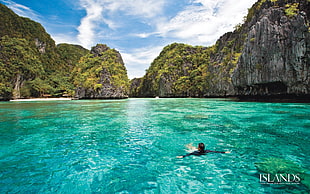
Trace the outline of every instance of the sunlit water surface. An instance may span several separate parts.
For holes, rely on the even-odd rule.
[[[307,192],[307,188],[304,184],[292,185],[281,185],[261,184],[255,163],[271,157],[289,160],[309,171],[310,167],[309,143],[310,133],[310,104],[237,102],[221,99],[127,99],[129,100],[99,101],[15,102],[0,102],[0,193],[270,193]],[[191,143],[195,145],[203,141],[209,150],[232,151],[228,154],[211,153],[204,156],[191,156],[181,159],[175,157],[187,153],[186,144]]]

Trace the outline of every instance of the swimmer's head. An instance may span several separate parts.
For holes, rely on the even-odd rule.
[[[205,147],[204,143],[199,143],[198,146],[198,151],[204,151],[205,149]]]

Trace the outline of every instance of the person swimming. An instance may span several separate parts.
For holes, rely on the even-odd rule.
[[[198,156],[202,155],[206,155],[206,154],[211,152],[216,153],[230,153],[229,151],[223,152],[219,151],[205,150],[205,146],[204,143],[199,143],[197,149],[199,149],[195,151],[182,156],[177,156],[177,158],[183,158],[187,156],[193,155]],[[188,145],[190,146],[186,146],[191,149],[195,147],[191,146],[191,144]]]

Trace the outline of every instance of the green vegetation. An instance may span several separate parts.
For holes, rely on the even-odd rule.
[[[288,17],[292,17],[298,14],[299,8],[298,10],[299,3],[294,3],[290,4],[287,4],[285,5],[286,9],[285,8],[285,13]]]
[[[45,73],[42,61],[40,59],[38,56],[38,51],[32,48],[27,40],[20,38],[12,38],[5,36],[0,39],[0,46],[1,50],[0,63],[1,72],[0,79],[1,86],[0,87],[0,92],[3,96],[8,97],[12,96],[13,92],[19,98],[22,94],[18,91],[14,91],[15,85],[14,87],[14,82],[20,82],[23,80],[30,80],[43,74],[44,75]],[[23,91],[29,95],[30,91]]]
[[[115,59],[120,57],[112,49],[106,52],[101,60],[90,55],[88,50],[78,45],[61,44],[56,47],[55,42],[40,24],[27,18],[20,17],[5,6],[0,3],[0,68],[2,73],[0,75],[0,100],[7,100],[13,98],[22,98],[52,96],[56,97],[65,96],[73,96],[76,90],[79,85],[75,84],[78,80],[82,80],[83,84],[90,84],[94,89],[102,86],[97,83],[100,70],[99,66],[93,71],[83,71],[86,69],[92,69],[95,64],[100,64],[101,68],[106,68],[110,73],[112,82],[115,86],[128,88],[128,80],[125,67],[115,62]],[[79,68],[82,70],[81,75],[76,74]]]
[[[14,98],[41,97],[45,95],[58,96],[73,95],[75,88],[73,84],[71,72],[73,67],[86,50],[82,49],[80,54],[77,54],[77,48],[75,51],[75,55],[67,54],[73,51],[65,52],[66,48],[59,49],[59,53],[55,52],[42,54],[31,42],[23,38],[11,38],[6,35],[0,39],[1,56],[0,57],[0,68],[4,73],[0,75],[0,95],[5,99],[13,97]],[[64,55],[60,55],[61,52]]]
[[[298,14],[299,11],[298,6],[299,8],[299,3],[289,3],[288,4],[289,0],[281,0],[283,1],[275,0],[259,0],[258,2],[253,5],[253,7],[248,10],[248,14],[246,17],[245,22],[249,22],[254,16],[256,12],[260,10],[263,5],[268,2],[270,2],[274,5],[272,6],[280,6],[278,5],[284,3],[283,7],[285,7],[285,13],[288,17],[292,17]],[[308,1],[309,3],[309,0]]]
[[[81,87],[91,95],[102,93],[103,88],[109,88],[114,91],[119,90],[129,91],[129,82],[124,64],[119,53],[115,50],[109,48],[105,45],[97,45],[91,52],[78,45],[62,44],[56,46],[54,41],[39,23],[34,22],[29,19],[18,16],[4,5],[0,4],[0,67],[1,71],[0,80],[0,99],[51,96],[74,96]],[[236,25],[234,32],[225,33],[212,47],[193,46],[185,44],[174,43],[165,47],[160,54],[152,63],[143,78],[132,80],[130,89],[133,96],[144,97],[162,96],[167,97],[201,97],[214,95],[225,96],[228,91],[233,90],[231,78],[243,51],[243,47],[248,36],[249,28],[260,13],[261,9],[272,6],[282,9],[288,17],[292,17],[299,13],[299,9],[304,12],[307,7],[304,0],[297,3],[291,0],[259,0],[250,8],[243,24]],[[255,69],[259,70],[263,69],[263,64],[256,64]],[[253,43],[257,41],[253,36],[249,41]],[[241,74],[246,74],[246,71],[240,70]]]
[[[7,35],[10,37],[21,38],[28,40],[31,45],[31,46],[35,46],[35,41],[33,40],[40,40],[40,42],[44,43],[45,47],[45,52],[54,51],[55,49],[55,42],[45,30],[42,26],[42,25],[27,18],[21,17],[17,15],[12,11],[9,9],[4,5],[0,3],[0,19],[1,17],[0,24],[0,37]]]
[[[142,88],[138,88],[140,91],[140,93],[147,93],[151,96],[156,96],[164,86],[166,81],[173,83],[170,90],[166,95],[187,96],[189,95],[194,96],[201,95],[205,86],[207,77],[208,76],[206,73],[202,73],[202,69],[207,68],[207,64],[209,64],[207,53],[207,49],[202,47],[194,47],[189,45],[183,44],[179,44],[175,43],[165,47],[158,57],[154,61],[151,65],[146,74],[142,80]],[[206,64],[204,67],[201,65]]]
[[[231,40],[225,47],[220,47],[218,44],[212,47],[190,46],[190,45],[174,43],[165,47],[158,57],[153,62],[142,79],[141,84],[138,88],[133,88],[134,91],[142,96],[155,96],[178,97],[203,97],[214,83],[223,82],[231,82],[230,77],[232,70],[236,65],[241,53],[237,53],[232,48],[236,46],[235,40]],[[225,56],[221,63],[216,63],[212,61],[212,56],[218,55]],[[222,75],[221,76],[215,75],[215,71]]]
[[[256,43],[256,37],[248,37],[249,30],[261,16],[263,14],[262,9],[267,9],[273,7],[274,9],[283,10],[287,16],[291,17],[299,13],[299,9],[302,9],[306,14],[308,6],[305,0],[301,0],[297,3],[292,0],[259,0],[248,10],[248,14],[244,19],[244,23],[235,26],[235,31],[226,33],[218,40],[214,46],[208,47],[190,46],[190,45],[174,43],[165,47],[157,58],[154,60],[142,79],[132,81],[131,89],[135,96],[150,97],[158,96],[169,97],[193,97],[216,96],[224,96],[229,95],[229,92],[233,90],[234,85],[231,79],[239,60],[242,56],[244,46],[247,39],[251,43]],[[261,71],[265,64],[257,64],[253,66],[257,71]],[[248,72],[241,69],[239,73],[244,76]]]
[[[248,9],[248,13],[244,20],[245,23],[250,22],[256,13],[261,10],[261,7],[266,3],[272,3],[274,7],[275,6],[278,6],[278,3],[281,2],[288,1],[286,0],[280,0],[282,1],[278,0],[258,0],[252,7]]]
[[[255,67],[255,69],[260,70],[264,69],[263,68],[263,65],[261,64],[256,64]]]
[[[96,54],[88,54],[82,57],[79,62],[73,70],[74,81],[74,85],[80,87],[91,89],[95,91],[102,88],[103,84],[110,84],[115,87],[124,89],[128,94],[129,86],[129,81],[127,76],[127,72],[119,53],[115,49],[108,49],[96,56]],[[97,47],[102,45],[98,44]],[[105,44],[104,47],[108,47]]]

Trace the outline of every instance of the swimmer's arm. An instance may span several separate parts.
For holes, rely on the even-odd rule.
[[[193,153],[190,153],[182,156],[178,156],[175,158],[183,158],[187,156],[194,155]]]
[[[188,143],[185,147],[189,150],[187,151],[194,151],[198,149],[192,145],[192,143],[191,143],[189,145]],[[183,158],[190,155],[193,155],[193,153],[190,153],[182,156],[178,156],[175,158]]]

